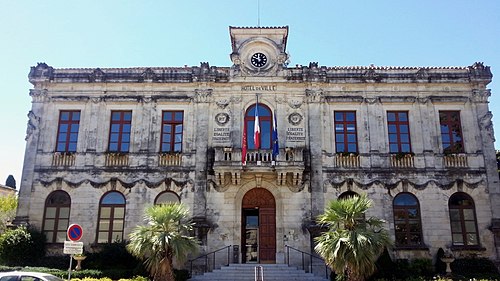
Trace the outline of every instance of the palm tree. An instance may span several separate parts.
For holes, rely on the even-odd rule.
[[[127,247],[128,251],[133,255],[144,260],[144,264],[149,271],[154,281],[174,281],[173,262],[174,257],[180,262],[190,253],[196,252],[198,248],[198,241],[193,237],[188,236],[189,231],[191,231],[193,225],[188,219],[189,214],[187,209],[184,205],[177,203],[166,204],[157,205],[146,208],[144,216],[145,225],[137,226],[129,236],[130,241]]]
[[[365,212],[372,206],[372,201],[368,199],[366,195],[362,195],[343,199],[331,201],[326,209],[324,214],[318,216],[318,222],[329,229],[315,239],[316,243],[315,250],[325,261],[342,279],[346,278],[350,281],[357,281],[364,280],[370,276],[375,270],[375,263],[377,259],[383,251],[385,247],[391,245],[388,233],[383,227],[385,221],[373,217],[366,219]]]

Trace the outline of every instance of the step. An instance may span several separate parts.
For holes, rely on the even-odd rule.
[[[211,272],[208,272],[202,275],[193,276],[189,281],[200,281],[204,280],[219,281],[254,281],[255,277],[255,267],[260,265],[263,269],[264,281],[328,281],[328,279],[316,276],[311,273],[307,273],[303,270],[300,270],[295,267],[290,267],[285,264],[231,264],[228,266],[224,266]]]

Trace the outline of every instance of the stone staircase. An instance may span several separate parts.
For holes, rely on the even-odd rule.
[[[230,264],[229,266],[225,266],[212,272],[208,272],[203,275],[194,276],[187,281],[199,281],[203,280],[218,281],[255,281],[255,266],[262,266],[263,270],[263,279],[257,279],[260,281],[328,281],[328,279],[316,276],[311,273],[307,273],[303,270],[300,270],[294,267],[290,267],[285,264]]]

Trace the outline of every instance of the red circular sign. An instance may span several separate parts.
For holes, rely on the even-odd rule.
[[[83,231],[81,226],[77,224],[72,224],[68,227],[67,231],[67,235],[68,239],[74,242],[79,241],[81,238],[83,234]]]

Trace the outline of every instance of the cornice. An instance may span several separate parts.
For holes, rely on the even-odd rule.
[[[319,66],[317,62],[312,62],[307,66],[297,66],[285,69],[280,72],[287,81],[294,82],[350,83],[474,83],[485,86],[492,81],[492,75],[489,66],[484,66],[482,62],[465,67],[413,67],[369,66],[339,66],[333,67]],[[34,85],[41,82],[62,83],[184,83],[206,82],[225,83],[230,81],[231,71],[230,67],[223,67],[211,66],[206,62],[201,62],[200,66],[186,67],[146,67],[124,68],[79,68],[57,69],[42,63],[32,67],[29,76],[29,81]]]

